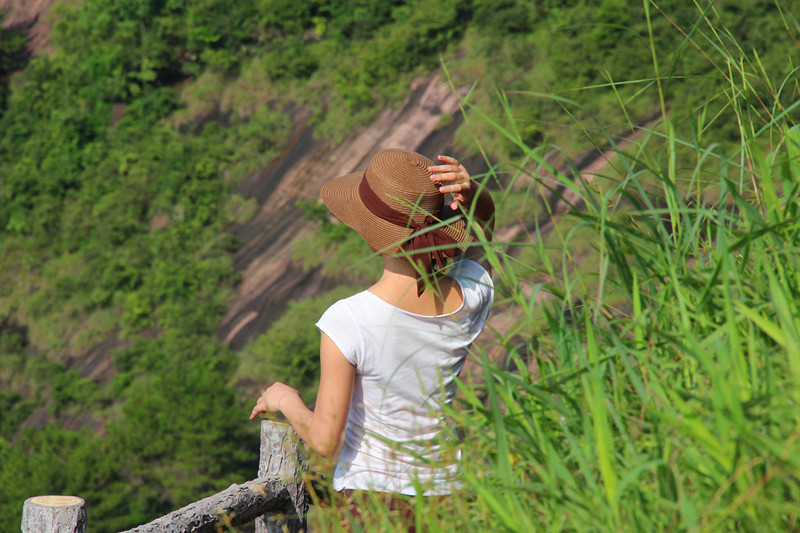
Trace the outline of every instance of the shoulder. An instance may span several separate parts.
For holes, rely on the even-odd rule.
[[[337,347],[345,358],[353,365],[358,365],[360,351],[362,344],[363,311],[364,307],[363,303],[368,296],[364,294],[365,291],[336,302],[326,310],[316,324],[317,328],[328,337]]]
[[[355,318],[354,314],[358,313],[368,301],[368,295],[366,290],[345,298],[341,299],[329,306],[322,316],[321,321],[327,318],[340,317],[348,317]]]
[[[490,274],[485,268],[475,261],[468,259],[463,259],[455,264],[448,274],[458,282],[461,287],[465,304],[468,308],[479,309],[487,309],[492,305],[494,294],[494,285]]]
[[[482,265],[470,259],[462,259],[454,264],[448,275],[458,280],[461,285],[474,285],[493,290],[493,282],[490,274]]]

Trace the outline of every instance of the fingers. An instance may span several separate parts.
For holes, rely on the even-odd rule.
[[[249,417],[251,420],[256,418],[257,416],[265,414],[268,412],[267,406],[267,402],[265,398],[268,393],[269,389],[266,389],[258,399]]]
[[[440,165],[428,167],[428,170],[439,175],[446,173],[452,173],[458,175],[463,173],[463,167],[452,165]]]
[[[431,170],[431,180],[435,182],[463,182],[469,178],[462,173],[450,171],[449,170],[445,171],[437,172],[435,170]],[[441,168],[443,167],[431,167],[431,169]]]
[[[470,196],[471,186],[471,181],[470,176],[465,167],[457,160],[451,156],[439,155],[437,159],[445,164],[427,167],[431,175],[430,179],[436,183],[441,194],[452,194],[450,206],[452,210],[456,210],[460,204],[464,204]]]
[[[431,180],[437,182],[464,182],[469,181],[469,176],[464,170],[454,170],[451,165],[444,165],[440,166],[428,167],[431,174]]]
[[[444,155],[438,155],[437,158],[439,160],[456,166],[459,165],[458,161],[454,158],[450,156]]]
[[[439,179],[437,175],[436,181],[449,182],[446,184],[442,184],[439,188],[440,193],[451,193],[455,194],[471,190],[471,182],[467,176],[467,178],[445,179]]]
[[[250,420],[254,419],[260,414],[265,414],[266,412],[260,404],[261,404],[260,399],[259,401],[253,409],[251,413],[249,418]]]
[[[250,419],[254,418],[260,414],[266,414],[270,412],[277,412],[281,411],[281,400],[289,394],[299,394],[295,389],[279,382],[275,382],[261,394],[257,401],[255,406],[251,412]]]
[[[433,174],[430,178],[434,181],[462,181],[469,180],[469,175],[464,166],[459,163],[455,158],[448,156],[441,155],[437,158],[446,164],[431,166],[427,169]]]
[[[456,193],[471,189],[471,183],[468,181],[460,181],[451,184],[443,185],[439,187],[439,191],[443,193]]]

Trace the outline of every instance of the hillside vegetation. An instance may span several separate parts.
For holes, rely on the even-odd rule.
[[[401,101],[412,77],[439,69],[454,87],[475,86],[463,101],[464,122],[455,139],[464,154],[483,153],[497,165],[489,176],[504,224],[523,223],[526,237],[485,248],[495,268],[502,329],[476,352],[486,381],[462,388],[463,403],[452,413],[466,438],[463,494],[438,508],[419,501],[418,530],[539,530],[797,530],[800,349],[798,230],[800,22],[786,1],[682,2],[471,0],[226,1],[88,0],[54,5],[51,51],[28,60],[15,33],[0,33],[0,436],[0,531],[18,529],[22,500],[35,494],[72,493],[86,498],[93,532],[115,531],[138,524],[254,474],[258,441],[236,379],[245,375],[286,379],[286,367],[302,375],[305,398],[313,400],[315,331],[306,323],[340,293],[323,295],[291,307],[284,318],[240,354],[220,343],[216,330],[237,280],[230,256],[240,246],[226,230],[253,215],[252,202],[233,193],[237,183],[281,154],[298,106],[313,111],[315,134],[335,139]],[[308,267],[354,253],[350,236],[323,222],[300,259]],[[96,350],[114,351],[109,372],[80,371],[74,364]],[[364,505],[375,531],[403,530],[403,523],[377,506]],[[580,175],[572,161],[605,152],[609,161],[597,175]],[[338,519],[322,511],[314,516],[323,530]],[[489,355],[508,354],[504,366]]]

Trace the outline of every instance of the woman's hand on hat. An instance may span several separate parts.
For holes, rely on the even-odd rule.
[[[432,174],[430,179],[439,185],[439,191],[443,194],[451,193],[453,198],[450,206],[455,211],[460,203],[468,206],[472,199],[474,192],[472,188],[472,182],[469,174],[465,167],[458,162],[455,158],[443,155],[436,157],[445,164],[428,167],[428,169]]]
[[[267,414],[269,412],[281,411],[281,403],[284,398],[291,395],[299,397],[299,394],[297,390],[280,382],[276,382],[264,391],[258,400],[250,415],[250,419],[254,419],[259,415]]]

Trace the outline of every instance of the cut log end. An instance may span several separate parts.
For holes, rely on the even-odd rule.
[[[21,526],[22,533],[85,533],[87,520],[84,499],[73,496],[50,495],[28,498],[25,502],[23,508],[23,516]]]

